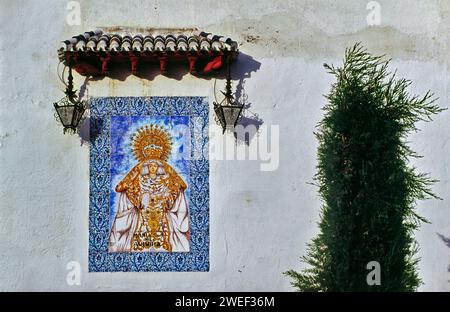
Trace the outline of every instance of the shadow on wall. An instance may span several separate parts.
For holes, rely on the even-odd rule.
[[[258,132],[260,127],[263,123],[263,120],[255,113],[251,111],[252,104],[248,99],[248,95],[245,91],[245,83],[248,78],[251,78],[252,73],[256,72],[261,68],[261,63],[257,61],[247,54],[240,53],[235,63],[231,67],[231,73],[230,73],[232,81],[236,82],[234,88],[235,88],[234,99],[236,102],[242,104],[244,108],[241,116],[236,125],[244,127],[246,131],[242,134],[235,132],[233,134],[238,143],[249,145],[251,141]],[[216,98],[214,99],[216,102],[220,102],[223,96],[219,90],[225,90],[226,69],[224,69],[213,77],[209,78],[219,79],[223,82],[222,84],[218,83],[215,87],[214,93]],[[215,121],[219,124],[218,120]]]
[[[263,120],[255,113],[251,112],[252,103],[248,101],[248,96],[245,90],[245,85],[246,79],[250,78],[252,73],[257,71],[261,68],[261,63],[255,60],[250,56],[242,53],[237,60],[235,67],[235,71],[232,71],[232,79],[238,80],[236,87],[235,97],[236,101],[244,105],[243,114],[239,120],[237,125],[243,126],[246,130],[243,136],[239,136],[235,131],[234,135],[237,141],[244,144],[249,145],[254,136],[256,135],[260,127],[263,123]]]
[[[250,126],[247,130],[253,128],[257,131],[247,131],[243,137],[234,133],[236,140],[241,143],[249,144],[252,139],[256,134],[264,121],[256,114],[250,111],[252,104],[248,101],[248,97],[245,91],[245,83],[246,79],[250,78],[252,73],[257,71],[261,68],[261,63],[253,59],[252,57],[241,52],[231,67],[231,79],[238,82],[235,87],[235,100],[244,105],[244,110],[238,124],[245,127]],[[91,81],[98,81],[104,79],[113,79],[123,81],[131,74],[131,72],[128,64],[123,64],[119,63],[114,65],[107,76],[91,77],[86,77],[79,90],[79,98],[84,99],[88,98],[88,86]],[[77,130],[82,145],[90,141],[95,139],[98,133],[90,133],[90,117],[84,117],[81,121]],[[180,81],[184,75],[188,74],[188,63],[184,64],[177,64],[180,66],[168,66],[168,72],[164,75],[168,78]],[[145,66],[146,71],[138,70],[136,76],[142,79],[153,80],[156,76],[160,74],[159,68],[155,63],[155,66]],[[219,79],[223,81],[226,79],[226,69],[222,68],[219,72],[216,72],[211,75],[195,76],[199,79],[211,80],[212,79]],[[218,90],[224,89],[224,85],[220,87],[218,82],[215,91],[218,96],[217,101],[221,100],[221,94]]]
[[[450,238],[446,237],[443,235],[439,233],[437,233],[438,236],[447,246],[448,247],[450,248]],[[450,272],[450,264],[448,267],[448,272]],[[450,279],[448,282],[450,283]]]
[[[243,114],[239,120],[238,124],[244,127],[251,126],[245,129],[256,129],[256,131],[247,131],[243,137],[234,132],[234,135],[237,141],[248,145],[263,123],[263,120],[256,114],[251,112],[252,103],[248,102],[248,97],[245,91],[245,82],[252,74],[260,69],[261,63],[255,60],[250,56],[240,52],[237,59],[231,67],[231,79],[237,82],[234,96],[236,101],[244,105],[244,109]],[[88,88],[90,81],[97,81],[105,79],[114,79],[124,81],[131,73],[128,65],[119,63],[112,67],[108,76],[86,77],[80,88],[79,98],[84,99],[89,99]],[[83,117],[77,130],[82,145],[88,142],[96,137],[96,133],[90,133],[90,121],[89,117]],[[177,63],[178,66],[169,66],[165,77],[179,81],[188,73],[188,64]],[[139,70],[136,76],[142,79],[153,80],[160,72],[158,67],[154,66],[154,68],[147,66],[145,72]],[[222,68],[221,70],[210,75],[196,76],[199,79],[204,79],[208,80],[215,79],[225,81],[226,77],[226,68]],[[224,89],[225,85],[221,86],[217,83],[217,90],[214,90],[218,96],[217,100],[220,101],[221,97],[219,90]]]
[[[80,145],[82,145],[89,142],[91,138],[90,137],[90,118],[88,117],[83,117],[80,121],[79,125],[77,129],[77,133],[80,138]],[[95,79],[92,77],[86,77],[84,81],[79,90],[79,98],[82,99],[86,99],[89,97],[88,94],[88,86],[90,81],[94,81],[99,79]],[[88,105],[87,110],[89,110],[89,101],[86,101],[87,105]]]

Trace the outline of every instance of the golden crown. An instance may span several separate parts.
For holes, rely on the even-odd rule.
[[[162,160],[167,161],[170,155],[172,146],[171,138],[167,130],[160,126],[156,125],[145,125],[137,130],[131,137],[132,142],[131,143],[132,150],[135,157],[138,161],[142,161],[152,159]]]

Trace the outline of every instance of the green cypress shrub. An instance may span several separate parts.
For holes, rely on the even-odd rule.
[[[292,285],[301,291],[414,291],[421,282],[417,270],[418,259],[415,255],[418,249],[414,234],[422,222],[428,222],[415,212],[416,201],[428,198],[438,198],[429,190],[433,181],[425,174],[419,173],[409,163],[410,157],[420,157],[408,147],[407,136],[412,131],[418,131],[416,124],[420,121],[430,121],[433,115],[443,110],[435,104],[434,96],[429,92],[421,97],[409,95],[407,89],[411,82],[405,79],[398,79],[388,71],[389,61],[385,61],[383,56],[372,56],[359,43],[346,51],[343,67],[323,66],[338,79],[331,87],[323,119],[319,124],[316,136],[319,141],[317,172],[315,178],[323,203],[321,211],[320,232],[308,246],[308,253],[301,259],[309,265],[305,270],[298,272],[291,270],[285,273],[292,278]],[[371,261],[379,261],[381,270],[381,285],[369,286],[365,279],[370,271],[365,266]]]

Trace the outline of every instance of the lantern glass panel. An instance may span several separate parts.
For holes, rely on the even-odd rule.
[[[83,115],[84,111],[84,106],[83,108],[82,103],[79,103],[75,108],[74,110],[73,125],[74,126],[76,127],[79,123]]]
[[[74,105],[69,105],[65,106],[62,106],[56,107],[56,109],[60,118],[62,125],[68,127],[66,126],[71,126],[72,122],[72,118],[74,113],[75,107]]]
[[[54,104],[54,106],[60,121],[63,125],[65,129],[75,129],[80,121],[84,113],[85,109],[84,103],[74,100],[70,100],[67,96],[58,102]]]
[[[224,115],[222,108],[223,107],[219,104],[215,104],[214,107],[215,112],[218,119],[223,129],[227,128],[226,127],[226,123]]]
[[[223,113],[226,125],[227,126],[229,126],[234,127],[239,117],[240,113],[242,109],[242,106],[222,106]]]

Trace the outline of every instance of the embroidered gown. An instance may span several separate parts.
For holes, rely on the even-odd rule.
[[[144,161],[136,165],[116,187],[116,192],[120,193],[116,214],[109,238],[109,252],[146,252],[150,251],[161,252],[189,252],[189,223],[188,208],[184,192],[187,186],[175,170],[165,161],[159,160],[157,162],[164,168],[163,173],[152,177],[148,172],[148,166],[151,161]]]

